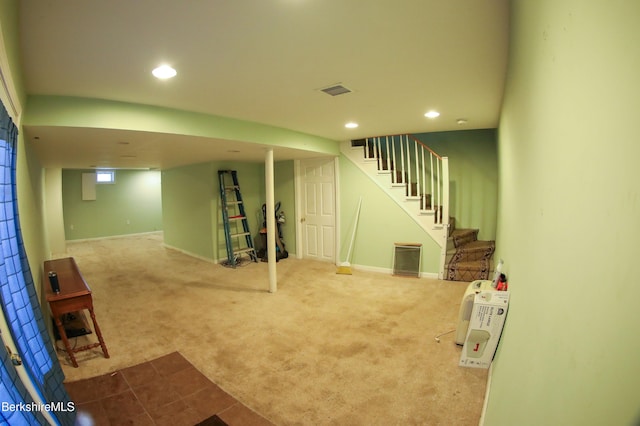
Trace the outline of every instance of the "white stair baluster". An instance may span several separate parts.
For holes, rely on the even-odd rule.
[[[443,189],[443,195],[442,208],[443,210],[441,223],[445,225],[449,225],[449,188],[448,181],[449,183],[449,178],[448,157],[441,157],[442,167],[443,176],[442,174]]]
[[[411,196],[411,158],[410,151],[409,138],[407,134],[406,138],[406,142],[407,162],[407,196]]]
[[[441,160],[437,160],[437,179],[438,199],[438,208],[442,208],[439,206],[442,206],[441,201],[441,186],[440,165]],[[441,219],[440,221],[439,218],[438,210],[436,210],[436,218],[435,222],[437,223],[441,223]]]
[[[434,211],[435,207],[435,202],[434,204],[435,198],[434,177],[434,171],[433,158],[434,156],[432,152],[430,154],[430,167],[431,187],[431,198],[432,196],[431,205],[431,210]]]
[[[391,142],[392,164],[392,184],[398,183],[397,182],[397,166],[396,157],[395,140],[395,136],[391,136]]]
[[[399,141],[401,160],[401,173],[400,182],[406,184],[405,169],[406,169],[404,151],[404,147],[402,141],[402,135],[399,136]]]
[[[390,171],[390,160],[389,147],[389,143],[388,136],[385,137],[386,155],[386,160],[385,158],[386,164],[386,170],[389,171]]]
[[[422,197],[421,210],[426,210],[426,195],[427,197],[426,190],[427,186],[426,185],[426,166],[424,156],[424,150],[425,152],[424,146],[421,150],[422,164],[422,182],[423,182],[422,186],[424,194],[422,194]]]
[[[416,196],[419,196],[420,191],[420,187],[419,166],[418,145],[417,141],[414,140],[415,163],[416,173]]]

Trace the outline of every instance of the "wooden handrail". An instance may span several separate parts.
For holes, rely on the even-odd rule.
[[[375,136],[362,138],[362,140],[373,139],[387,137],[394,137],[398,136],[399,137],[406,136],[410,136],[412,140],[426,149],[440,160],[442,160],[442,156],[438,154],[429,147],[424,143],[411,134],[392,134],[394,135]]]
[[[420,145],[424,148],[426,149],[432,154],[440,160],[442,160],[442,156],[441,156],[435,152],[424,143],[418,139],[413,135],[410,134],[409,136],[411,137],[413,141]]]

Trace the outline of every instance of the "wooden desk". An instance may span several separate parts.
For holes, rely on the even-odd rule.
[[[61,259],[44,261],[44,281],[43,285],[48,302],[58,330],[74,368],[78,366],[74,353],[87,350],[100,346],[106,359],[110,357],[94,313],[91,290],[82,276],[74,259],[70,257]],[[62,322],[62,316],[69,313],[78,311],[88,309],[99,342],[72,349]],[[60,289],[60,293],[54,293],[51,287],[48,276],[49,271],[53,271],[57,273]]]

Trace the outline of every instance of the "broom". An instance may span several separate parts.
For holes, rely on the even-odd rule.
[[[352,274],[350,262],[351,258],[352,250],[354,245],[355,239],[356,230],[357,228],[362,201],[362,197],[360,197],[356,214],[353,227],[353,230],[350,243],[349,248],[347,255],[346,262],[343,262],[338,268],[336,272],[337,274],[341,274],[350,275]]]

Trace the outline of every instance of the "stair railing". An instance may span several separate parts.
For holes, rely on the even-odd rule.
[[[392,185],[406,185],[406,197],[411,198],[420,198],[420,211],[431,212],[434,216],[434,224],[446,226],[449,224],[449,179],[448,158],[439,155],[425,144],[412,135],[405,134],[365,138],[365,158],[377,161],[378,171],[390,173]]]

